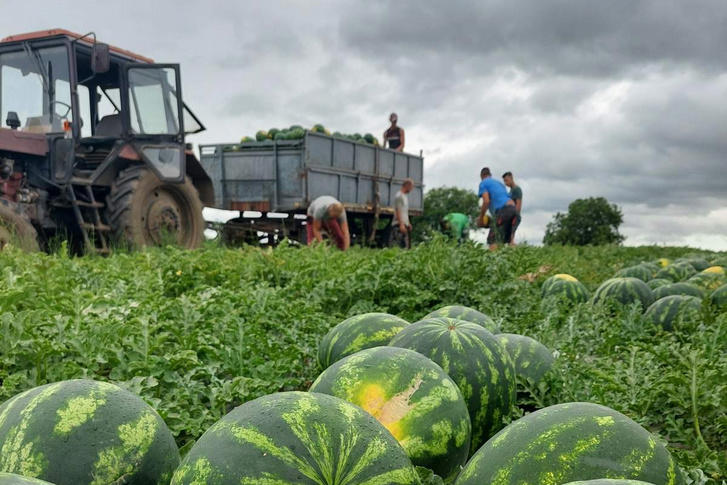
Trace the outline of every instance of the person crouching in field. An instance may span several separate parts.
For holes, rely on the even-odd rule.
[[[443,217],[440,223],[441,227],[444,232],[448,233],[451,238],[455,239],[460,243],[464,242],[469,236],[470,217],[463,213],[453,212],[454,213],[449,213]]]
[[[490,250],[495,250],[499,244],[507,244],[511,241],[513,228],[515,227],[517,215],[515,204],[509,195],[503,183],[493,179],[489,167],[484,167],[481,171],[481,181],[478,192],[478,197],[482,197],[482,204],[480,214],[478,218],[478,226],[483,227],[488,208],[493,216],[487,240]]]
[[[311,202],[307,211],[307,242],[309,246],[314,241],[323,242],[322,231],[325,230],[335,243],[340,250],[345,251],[350,247],[350,234],[345,210],[343,204],[332,196],[320,196]]]

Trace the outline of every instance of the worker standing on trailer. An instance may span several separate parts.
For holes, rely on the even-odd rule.
[[[383,142],[385,149],[386,147],[399,152],[403,152],[405,145],[405,130],[397,125],[398,117],[396,113],[391,113],[389,118],[391,125],[384,133],[383,138]]]
[[[408,194],[414,189],[414,183],[412,179],[408,178],[403,182],[401,189],[396,193],[394,205],[395,209],[392,232],[394,243],[402,248],[409,249],[411,246],[411,232],[413,227],[409,218],[409,209]]]
[[[328,234],[333,240],[339,249],[343,251],[347,250],[350,246],[350,236],[345,209],[342,203],[332,196],[320,196],[311,202],[307,211],[307,222],[306,226],[307,234],[307,243],[310,245],[314,241],[323,242],[322,234],[325,229]]]

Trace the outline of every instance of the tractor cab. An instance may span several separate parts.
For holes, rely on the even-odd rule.
[[[82,35],[59,29],[5,37],[0,43],[0,163],[0,199],[2,203],[28,203],[2,191],[6,184],[2,170],[6,170],[8,179],[22,177],[21,185],[36,193],[34,198],[47,199],[49,206],[16,208],[20,212],[25,211],[35,227],[52,228],[59,225],[57,214],[67,208],[74,214],[86,245],[106,247],[104,232],[129,233],[126,228],[113,227],[109,205],[102,201],[110,198],[122,175],[134,168],[141,178],[153,176],[171,193],[168,204],[159,212],[155,227],[146,227],[129,237],[135,245],[153,244],[159,240],[159,227],[181,233],[178,243],[192,247],[200,242],[196,227],[201,217],[194,216],[194,235],[185,235],[184,206],[191,194],[178,194],[187,181],[198,194],[193,211],[201,203],[212,203],[212,186],[208,176],[185,142],[185,135],[204,131],[203,125],[183,102],[179,64],[155,64],[152,59],[96,41],[95,34]],[[150,225],[149,214],[142,214],[136,223]],[[154,205],[154,201],[147,201],[145,210]]]

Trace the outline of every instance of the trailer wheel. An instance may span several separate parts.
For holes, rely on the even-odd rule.
[[[132,166],[120,172],[113,184],[108,199],[108,218],[117,243],[135,248],[145,246],[159,246],[167,244],[174,244],[189,249],[199,247],[202,243],[205,224],[202,214],[202,205],[197,191],[188,177],[181,183],[169,183],[161,181],[156,175],[144,166]]]
[[[0,204],[0,252],[8,246],[14,246],[28,252],[32,252],[39,251],[36,229],[23,217],[5,205]]]

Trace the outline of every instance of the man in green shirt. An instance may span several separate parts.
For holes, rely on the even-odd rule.
[[[509,196],[515,203],[517,216],[515,224],[512,230],[512,236],[509,244],[514,247],[515,243],[515,233],[520,224],[521,220],[522,196],[522,189],[514,181],[512,172],[509,171],[503,174],[503,182],[510,190]]]
[[[443,230],[448,231],[452,238],[456,238],[458,242],[462,242],[468,238],[470,221],[469,217],[462,213],[450,213],[442,218],[442,226]]]

